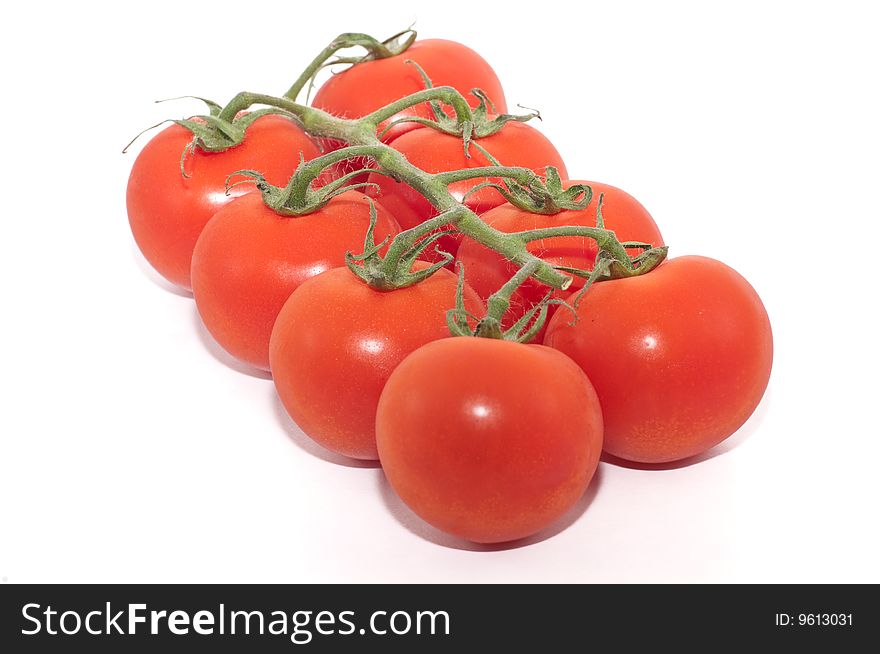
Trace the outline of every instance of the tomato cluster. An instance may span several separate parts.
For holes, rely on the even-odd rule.
[[[132,232],[146,259],[169,281],[192,292],[203,324],[225,350],[248,365],[271,371],[281,402],[302,431],[326,448],[350,457],[379,460],[393,489],[422,519],[448,533],[477,542],[503,542],[536,534],[572,508],[591,481],[603,450],[614,457],[641,463],[674,462],[700,454],[734,433],[755,410],[767,386],[772,362],[772,330],[760,298],[744,278],[721,262],[695,255],[668,260],[651,270],[641,253],[666,251],[660,229],[643,205],[619,187],[569,178],[559,151],[535,128],[507,117],[503,88],[489,65],[475,52],[449,40],[415,41],[405,52],[365,59],[327,80],[314,98],[312,107],[374,129],[371,144],[397,154],[387,161],[374,156],[360,175],[350,171],[365,164],[363,153],[347,157],[336,132],[304,131],[302,116],[268,113],[251,120],[239,141],[210,149],[191,126],[220,124],[226,135],[237,133],[221,113],[168,127],[152,139],[137,157],[129,179],[127,202]],[[461,205],[504,238],[524,238],[520,249],[567,273],[580,273],[565,291],[551,289],[533,276],[512,287],[521,265],[466,229],[431,228],[418,248],[397,247],[407,235]],[[426,122],[453,118],[422,102],[373,124],[362,118],[425,87],[425,77],[436,87],[456,88],[486,125],[502,117],[487,133],[455,133]],[[585,189],[579,201],[545,211],[519,201],[501,166],[557,183],[556,194]],[[441,192],[429,183],[442,173],[489,168],[446,184]],[[627,261],[610,262],[606,246],[587,232],[616,240]],[[309,162],[325,172],[297,185]],[[248,175],[254,186],[228,183],[236,173]],[[528,331],[531,343],[514,342]]]

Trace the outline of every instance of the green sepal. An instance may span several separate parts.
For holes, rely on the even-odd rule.
[[[543,180],[537,173],[529,184],[525,185],[510,179],[502,182],[487,181],[476,185],[468,191],[464,199],[483,188],[494,188],[511,204],[530,213],[553,215],[565,210],[582,210],[588,206],[593,196],[591,187],[586,184],[575,184],[564,190],[557,168],[548,165]],[[489,155],[491,161],[496,165],[501,164]]]
[[[449,264],[455,258],[451,254],[437,250],[443,259],[423,269],[414,271],[413,265],[423,251],[451,230],[443,230],[430,233],[415,242],[413,246],[403,252],[396,258],[387,256],[383,258],[379,253],[390,237],[386,238],[380,245],[375,244],[374,234],[377,218],[375,203],[370,198],[370,222],[365,239],[363,253],[356,255],[348,251],[345,256],[346,267],[372,288],[384,291],[390,291],[418,284]]]
[[[301,161],[286,187],[275,186],[269,183],[261,172],[253,170],[239,170],[232,173],[226,178],[226,191],[240,184],[253,183],[261,193],[266,206],[282,216],[299,216],[313,213],[325,206],[334,198],[348,191],[377,187],[376,183],[368,182],[348,183],[353,179],[367,173],[381,173],[382,171],[366,168],[350,172],[340,178],[316,188],[312,184],[312,171],[303,172],[306,163],[301,156]],[[302,173],[309,177],[307,184],[297,184],[297,175]],[[230,180],[237,175],[246,178],[231,184]]]
[[[427,102],[433,115],[433,119],[416,116],[406,116],[390,122],[379,134],[380,139],[394,126],[405,123],[416,123],[446,134],[462,137],[465,156],[470,157],[469,148],[474,139],[483,138],[497,133],[509,122],[525,122],[535,118],[540,119],[540,113],[531,109],[527,114],[518,115],[506,113],[490,117],[490,107],[494,115],[495,105],[482,89],[475,88],[470,91],[478,100],[478,106],[472,111],[472,120],[460,122],[453,116],[446,112],[438,101],[434,100]],[[431,79],[418,63],[407,59],[406,63],[413,65],[421,76],[426,89],[434,88]]]

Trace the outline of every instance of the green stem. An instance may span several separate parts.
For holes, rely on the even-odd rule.
[[[383,107],[364,117],[360,120],[373,125],[378,125],[402,111],[416,105],[432,101],[439,101],[449,105],[453,108],[458,123],[461,124],[467,121],[472,121],[473,117],[471,109],[463,95],[454,88],[449,86],[443,86],[429,88],[412,94]]]
[[[494,166],[484,166],[443,172],[435,174],[435,179],[448,186],[452,183],[481,178],[508,178],[526,186],[538,179],[538,175],[531,169],[520,167]]]
[[[466,208],[460,205],[450,210],[409,229],[402,232],[393,239],[385,256],[385,269],[390,272],[394,270],[402,257],[415,246],[418,241],[432,232],[447,225],[455,225],[465,213]]]
[[[361,61],[391,57],[401,53],[407,49],[415,39],[416,35],[415,31],[410,29],[399,33],[382,42],[368,35],[359,33],[344,33],[335,38],[331,43],[318,54],[283,96],[295,101],[302,90],[324,66],[328,65],[328,61],[338,50],[359,46],[365,48],[369,54],[353,61]],[[389,43],[404,35],[409,35],[407,39],[401,44],[399,49],[389,48]],[[338,63],[353,63],[347,59]]]
[[[526,242],[530,242],[547,238],[568,236],[579,237],[585,237],[595,240],[599,248],[607,251],[615,259],[622,262],[629,261],[629,257],[623,244],[619,242],[613,231],[597,227],[565,225],[556,227],[537,229],[512,233]]]
[[[487,313],[486,318],[490,318],[498,323],[499,329],[502,318],[509,308],[511,298],[515,291],[535,272],[538,264],[534,261],[530,261],[524,265],[497,291],[490,296],[487,300]]]
[[[526,246],[526,240],[515,234],[501,232],[491,227],[484,222],[471,210],[457,221],[457,229],[479,243],[497,252],[517,266],[522,267],[536,260],[541,263],[536,268],[533,274],[534,278],[549,286],[563,290],[567,289],[573,281],[572,277],[563,274],[550,265],[529,252]]]
[[[308,84],[326,63],[328,59],[332,56],[339,50],[347,47],[344,43],[340,43],[339,37],[326,47],[309,65],[286,92],[283,97],[295,100],[300,94],[305,85]]]
[[[279,98],[271,95],[249,92],[241,92],[235,96],[218,114],[218,118],[227,121],[231,121],[238,113],[247,109],[255,104],[263,104],[283,109],[302,119],[301,113],[311,108],[300,104],[288,98],[284,97]]]
[[[359,157],[365,157],[377,160],[385,150],[375,145],[356,145],[339,149],[320,156],[301,164],[286,186],[286,193],[295,205],[300,200],[304,200],[307,196],[312,184],[321,174],[324,169],[344,160]]]

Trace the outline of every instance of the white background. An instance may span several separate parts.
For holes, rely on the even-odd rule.
[[[869,3],[753,2],[719,3],[542,2],[502,9],[501,3],[441,2],[432,10],[413,3],[346,3],[306,10],[288,2],[185,4],[14,3],[4,10],[0,41],[3,69],[0,163],[4,188],[0,234],[0,343],[0,578],[12,582],[428,582],[880,582],[877,467],[880,457],[878,406],[877,266],[880,147],[877,71],[880,49]],[[511,102],[542,110],[542,130],[557,144],[573,176],[614,183],[638,197],[658,221],[673,255],[700,253],[723,260],[745,275],[763,297],[774,326],[776,355],[770,389],[758,411],[738,434],[693,465],[661,470],[628,469],[604,463],[587,496],[562,526],[514,547],[478,547],[451,540],[422,524],[395,499],[379,469],[340,460],[309,442],[284,415],[268,378],[246,373],[219,351],[199,325],[192,299],[172,290],[147,267],[130,239],[124,204],[125,182],[135,155],[119,151],[137,131],[160,120],[202,111],[195,101],[155,105],[154,99],[195,93],[223,101],[242,89],[282,93],[312,56],[340,31],[362,31],[385,37],[414,22],[424,37],[449,37],[474,47],[494,66]]]

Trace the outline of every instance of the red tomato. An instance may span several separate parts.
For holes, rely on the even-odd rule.
[[[588,378],[570,359],[547,347],[480,338],[458,337],[428,344],[407,357],[393,372],[382,393],[377,410],[376,429],[380,460],[391,486],[414,512],[442,531],[476,542],[502,542],[530,536],[554,522],[580,498],[596,470],[602,446],[602,414],[596,394]]]
[[[282,216],[265,206],[260,193],[250,193],[225,206],[209,221],[198,240],[193,254],[192,281],[194,297],[200,315],[209,332],[224,349],[236,358],[260,369],[269,370],[269,339],[274,322],[285,301],[296,288],[307,279],[332,268],[345,266],[345,252],[361,253],[370,220],[369,198],[355,191],[349,191],[338,196],[316,212],[301,216]],[[377,203],[376,242],[400,232],[397,222]]]
[[[181,155],[192,139],[192,132],[176,124],[160,132],[148,142],[135,161],[129,179],[127,190],[127,206],[130,225],[137,244],[149,263],[170,282],[188,290],[191,286],[190,274],[192,253],[199,235],[211,216],[235,197],[247,192],[248,188],[241,186],[233,188],[227,197],[225,190],[225,180],[230,173],[242,169],[252,169],[263,173],[268,181],[275,185],[285,185],[299,162],[300,153],[308,160],[320,154],[316,145],[292,120],[276,115],[267,115],[256,120],[247,130],[245,139],[240,145],[223,152],[209,153],[198,150],[187,154],[184,167],[189,177],[183,177],[180,168]]]
[[[598,283],[586,293],[577,311],[579,319],[574,325],[569,311],[558,311],[549,324],[544,342],[573,358],[589,376],[599,396],[605,420],[605,451],[631,461],[653,463],[676,461],[702,453],[734,433],[755,410],[768,384],[772,361],[772,337],[769,319],[760,298],[745,279],[723,263],[704,257],[686,256],[666,261],[647,275]]]
[[[457,277],[445,268],[414,286],[386,292],[374,290],[343,267],[325,272],[305,282],[291,295],[278,316],[270,340],[270,363],[277,391],[287,411],[303,432],[328,449],[358,459],[376,459],[375,412],[380,393],[391,372],[404,357],[426,343],[449,336],[445,318],[447,310],[455,306]],[[482,314],[482,304],[471,288],[465,286],[465,307],[474,314]],[[416,269],[423,269],[428,263],[417,262]]]
[[[465,156],[461,137],[443,133],[427,127],[421,127],[397,138],[391,145],[406,156],[411,164],[429,173],[435,173],[493,165],[476,147],[470,147],[470,158]],[[479,139],[478,143],[506,166],[520,166],[543,173],[547,166],[555,166],[562,177],[566,176],[565,164],[552,143],[536,129],[524,123],[510,122],[495,134]],[[373,173],[367,179],[378,186],[378,191],[371,191],[398,220],[403,230],[413,227],[438,214],[437,210],[419,193],[404,183],[399,183],[387,176]],[[454,197],[479,214],[505,203],[505,198],[494,188],[483,188],[464,199],[466,193],[490,177],[452,183],[448,188]],[[454,255],[457,250],[461,236],[442,237],[439,242],[439,248]],[[496,183],[502,180],[493,178]]]
[[[492,68],[474,51],[456,42],[437,39],[415,41],[402,55],[360,63],[332,76],[323,84],[314,97],[313,106],[338,116],[349,118],[359,118],[402,98],[425,89],[425,83],[416,67],[405,62],[409,60],[417,62],[430,78],[434,86],[452,86],[462,93],[472,107],[477,107],[479,100],[469,92],[474,88],[481,88],[493,102],[498,113],[505,113],[507,109],[502,87]],[[392,120],[407,116],[434,117],[427,104],[421,104],[400,112]],[[387,142],[416,127],[416,123],[404,123],[394,127],[382,138]],[[380,130],[391,120],[380,125]]]
[[[596,226],[596,211],[599,194],[604,194],[602,212],[606,228],[614,231],[620,241],[643,241],[658,247],[664,244],[660,231],[649,213],[635,198],[618,188],[602,183],[573,180],[563,182],[564,189],[576,184],[587,184],[592,188],[593,198],[587,208],[580,210],[568,210],[552,215],[530,213],[506,203],[483,214],[482,218],[488,224],[502,232],[512,232],[566,226]],[[457,260],[463,264],[467,280],[484,300],[495,292],[516,273],[517,267],[499,254],[468,238],[464,238],[457,255]],[[596,242],[592,239],[575,237],[557,237],[530,242],[527,247],[530,252],[554,265],[586,269],[593,268],[597,252]],[[546,295],[548,287],[530,278],[515,291],[511,298],[511,305],[501,324],[505,328],[515,323]],[[571,290],[580,289],[585,281],[579,277],[574,277]],[[640,253],[639,249],[628,249],[630,256]],[[541,342],[542,333],[536,337],[536,342]],[[550,316],[556,307],[550,305]]]

